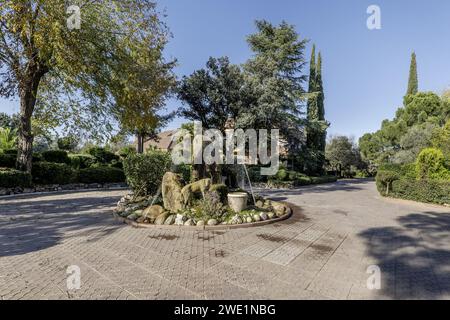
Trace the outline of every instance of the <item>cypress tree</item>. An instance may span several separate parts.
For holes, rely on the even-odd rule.
[[[317,101],[317,120],[321,121],[325,121],[324,95],[323,87],[322,74],[322,59],[321,54],[319,51],[317,64],[316,69],[316,79]],[[317,148],[321,151],[325,152],[326,138],[326,130],[322,130],[318,132],[317,143]]]
[[[313,46],[311,54],[310,65],[309,84],[308,91],[309,95],[307,101],[307,119],[309,124],[313,123],[317,118],[317,107],[316,84],[316,63],[315,44]],[[312,127],[307,127],[307,147],[311,149],[315,149],[316,143],[316,138],[315,140],[316,134]]]
[[[418,93],[418,77],[417,72],[416,55],[414,51],[411,56],[411,60],[410,67],[408,83],[407,95],[414,94]]]

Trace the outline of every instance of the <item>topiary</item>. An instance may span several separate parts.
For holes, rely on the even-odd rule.
[[[109,151],[104,148],[100,147],[93,147],[88,150],[88,154],[94,156],[97,161],[104,164],[113,162],[111,161],[113,160],[118,160],[121,158],[120,157],[112,152]]]
[[[92,155],[79,154],[69,155],[70,161],[70,165],[75,169],[83,169],[91,167],[96,161],[95,157],[91,156]]]
[[[49,150],[41,153],[42,157],[43,158],[45,162],[60,163],[70,164],[70,159],[67,152],[63,150]]]

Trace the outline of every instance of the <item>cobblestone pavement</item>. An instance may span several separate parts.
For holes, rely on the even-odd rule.
[[[0,299],[269,299],[393,299],[450,298],[450,208],[382,198],[377,194],[373,181],[341,181],[337,183],[290,190],[265,192],[275,199],[288,201],[301,207],[302,212],[285,221],[265,226],[223,231],[196,231],[157,229],[137,229],[117,222],[110,214],[113,206],[126,191],[98,191],[22,196],[11,198],[0,198]],[[81,271],[81,286],[79,290],[67,290],[67,268],[71,265],[78,265]],[[381,290],[368,290],[367,285],[367,267],[377,265],[381,271]]]

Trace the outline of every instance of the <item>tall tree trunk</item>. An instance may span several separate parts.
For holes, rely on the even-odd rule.
[[[140,133],[138,133],[137,136],[137,152],[141,154],[144,153],[144,135]]]
[[[18,131],[18,151],[16,163],[17,170],[31,172],[32,160],[32,152],[33,138],[31,122],[32,115],[35,107],[38,88],[41,79],[43,75],[42,71],[35,71],[34,73],[30,73],[29,80],[24,82],[23,86],[19,87],[20,101],[19,130]]]

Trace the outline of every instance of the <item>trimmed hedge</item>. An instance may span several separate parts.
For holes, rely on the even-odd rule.
[[[108,151],[104,148],[98,147],[93,147],[88,150],[88,153],[94,157],[95,157],[96,161],[104,164],[109,163],[110,163],[114,160],[115,160],[119,161],[120,157],[112,152]]]
[[[4,154],[0,154],[0,169],[1,167],[6,168],[15,168],[16,161],[17,155],[15,154],[8,154],[2,153]]]
[[[36,184],[44,185],[49,184],[67,184],[75,182],[75,172],[69,165],[62,163],[40,162],[35,162],[32,167],[32,181]]]
[[[45,162],[60,163],[70,164],[71,162],[67,152],[63,150],[49,150],[41,153],[42,156]]]
[[[90,155],[79,154],[69,155],[70,161],[70,165],[75,169],[83,169],[91,167],[96,161],[95,157],[94,157]]]
[[[0,187],[5,188],[9,188],[20,187],[25,188],[30,186],[31,184],[31,176],[29,173],[13,169],[0,169]]]
[[[400,179],[392,182],[392,189],[389,195],[400,198],[405,199],[423,202],[441,204],[450,204],[450,182],[442,181],[428,180],[418,180],[404,179]]]
[[[100,167],[80,169],[77,176],[77,181],[81,183],[117,183],[125,181],[125,176],[123,170],[117,168],[109,167],[103,166],[105,167]]]

